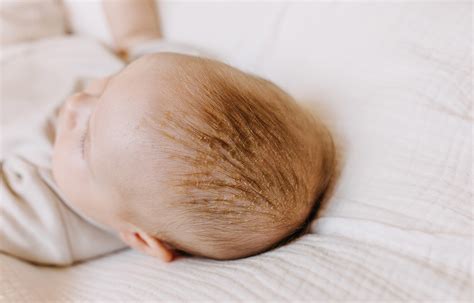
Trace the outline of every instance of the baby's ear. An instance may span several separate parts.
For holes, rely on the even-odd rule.
[[[165,262],[169,262],[173,260],[173,251],[169,248],[164,245],[159,239],[148,234],[142,231],[121,231],[119,234],[121,238],[126,244],[135,249],[150,256],[158,258]]]

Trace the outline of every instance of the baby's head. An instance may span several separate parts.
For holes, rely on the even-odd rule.
[[[313,216],[326,189],[333,171],[334,151],[332,140],[325,128],[297,105],[292,98],[272,83],[213,60],[169,53],[162,53],[142,57],[111,77],[95,84],[84,92],[70,97],[60,113],[53,157],[53,173],[59,187],[69,203],[86,216],[119,232],[126,243],[140,251],[171,261],[173,249],[217,259],[233,259],[257,254],[287,241],[305,229]]]

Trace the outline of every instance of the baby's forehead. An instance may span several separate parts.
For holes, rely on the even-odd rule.
[[[142,109],[147,112],[152,112],[157,111],[166,106],[179,101],[180,87],[178,65],[174,59],[169,59],[168,56],[163,57],[159,56],[153,57],[148,56],[133,62],[117,74],[110,80],[103,97],[111,106],[122,107],[125,115],[129,109],[132,112],[138,109]]]
[[[158,53],[144,56],[133,62],[118,74],[112,82],[110,89],[117,98],[124,99],[124,106],[137,106],[128,103],[136,103],[143,108],[143,112],[149,115],[158,115],[157,118],[160,118],[162,113],[185,112],[191,103],[196,102],[196,99],[205,91],[204,87],[210,88],[213,85],[204,80],[205,76],[203,73],[209,74],[213,68],[219,65],[218,63],[213,61],[196,57],[172,53]]]
[[[145,55],[134,61],[127,66],[126,69],[132,69],[136,72],[145,73],[152,75],[158,72],[160,73],[171,74],[177,72],[183,72],[185,67],[188,67],[187,71],[192,71],[189,67],[194,66],[210,64],[210,60],[203,60],[202,58],[175,53],[167,52],[160,52],[162,53],[157,53]]]
[[[126,82],[138,84],[142,83],[158,81],[167,76],[174,73],[177,63],[169,56],[164,56],[161,54],[155,54],[151,55],[144,56],[134,61],[125,67],[117,76],[117,82]]]

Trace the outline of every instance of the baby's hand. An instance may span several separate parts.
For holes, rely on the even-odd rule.
[[[108,0],[103,0],[103,9],[108,22],[109,27],[114,40],[116,49],[118,53],[124,55],[135,45],[142,43],[142,42],[162,38],[161,33],[158,14],[156,14],[155,0],[118,0],[114,1]]]

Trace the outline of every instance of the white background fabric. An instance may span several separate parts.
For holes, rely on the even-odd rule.
[[[66,31],[65,15],[59,1],[55,0],[32,0],[28,1],[8,0],[2,0],[0,3],[0,46],[2,46],[54,36],[64,35]]]
[[[258,2],[234,3],[164,2],[161,7],[165,36],[179,42],[189,43],[215,54],[225,61],[273,80],[322,117],[333,131],[338,147],[340,174],[331,198],[312,227],[312,233],[283,248],[251,258],[225,262],[186,258],[165,264],[131,251],[122,252],[69,268],[40,268],[0,255],[0,298],[7,302],[56,301],[68,300],[87,301],[194,300],[281,300],[304,301],[375,300],[472,301],[472,239],[473,235],[472,164],[472,67],[472,2],[418,2],[364,3]]]

